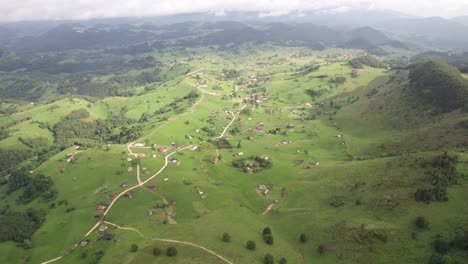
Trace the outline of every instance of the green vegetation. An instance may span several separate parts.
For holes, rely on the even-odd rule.
[[[375,68],[383,68],[387,67],[385,63],[383,63],[376,58],[376,57],[367,55],[369,56],[363,56],[355,58],[349,61],[349,65],[350,64],[352,68],[357,69],[361,69],[365,66],[367,66]]]
[[[441,61],[435,60],[430,60],[416,65],[411,69],[409,75],[410,83],[410,87],[413,93],[425,103],[437,107],[444,112],[450,111],[463,106],[468,103],[468,81],[462,77],[460,71],[454,67],[447,64]]]

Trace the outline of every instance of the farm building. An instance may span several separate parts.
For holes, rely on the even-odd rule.
[[[100,206],[97,206],[96,210],[99,211],[104,211],[107,207],[102,205],[98,205]]]
[[[123,195],[128,198],[132,198],[132,194],[129,192],[127,192]]]

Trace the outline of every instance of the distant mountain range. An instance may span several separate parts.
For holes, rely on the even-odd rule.
[[[386,45],[402,48],[409,48],[421,51],[433,50],[444,51],[468,51],[468,16],[446,19],[438,17],[420,18],[390,11],[366,9],[361,10],[339,11],[322,10],[305,12],[295,11],[282,15],[277,15],[261,12],[227,12],[222,15],[211,13],[196,13],[157,17],[99,19],[84,21],[54,21],[13,23],[0,25],[0,47],[23,51],[51,51],[55,50],[101,48],[111,46],[131,45],[148,41],[178,41],[187,45],[238,43],[248,41],[270,41],[300,45],[327,46],[362,49],[379,53],[379,46]]]

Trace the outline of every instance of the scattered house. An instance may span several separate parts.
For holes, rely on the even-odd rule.
[[[121,238],[119,237],[115,237],[114,240],[116,242],[120,242],[121,240]]]
[[[342,136],[343,135],[339,134],[338,133],[337,138],[341,138]]]
[[[103,240],[112,240],[113,236],[113,235],[107,232],[104,232],[103,236],[100,238]]]
[[[259,185],[258,189],[261,190],[263,195],[264,195],[268,194],[269,190],[267,186],[263,184]]]
[[[245,155],[244,154],[243,152],[240,152],[236,155],[241,156]]]
[[[106,211],[104,210],[108,207],[102,205],[98,205],[100,206],[97,206],[96,210],[99,211]]]
[[[152,156],[154,158],[158,157],[157,156],[157,155],[153,153]]]
[[[159,150],[160,153],[166,153],[167,149],[163,147],[160,147]]]
[[[72,157],[73,155],[73,153],[68,153],[67,152],[66,157]]]
[[[132,194],[129,192],[127,192],[123,195],[126,196],[128,198],[132,198]]]
[[[176,200],[173,199],[169,201],[170,206],[171,205],[175,205],[176,204]]]
[[[201,130],[197,129],[195,131],[196,133],[200,133],[198,132]]]
[[[283,143],[284,145],[290,143],[286,140],[281,141],[282,145]]]
[[[81,246],[79,247],[86,247],[88,245],[88,241],[81,241],[79,245]]]
[[[303,160],[294,160],[294,164],[297,165],[299,165],[303,163]]]
[[[156,186],[154,184],[150,184],[149,186],[148,184],[148,189],[153,190],[154,190]]]
[[[122,182],[120,186],[123,187],[128,187],[129,185],[129,183],[127,182]]]
[[[169,178],[165,178],[164,177],[163,182],[168,182],[169,180]]]
[[[146,168],[142,168],[142,173],[143,173],[147,174],[148,173],[148,169]]]
[[[74,157],[73,156],[67,159],[67,163],[69,163],[74,160]]]
[[[137,147],[145,147],[145,143],[135,143],[134,146]]]
[[[320,162],[316,161],[318,162],[315,162],[316,167],[317,166],[320,165]]]
[[[130,162],[132,161],[132,158],[127,158],[127,161]]]
[[[128,172],[132,172],[133,171],[133,167],[128,167],[127,170]]]
[[[312,168],[312,164],[310,162],[306,167],[307,169],[311,169]]]
[[[181,162],[176,158],[172,158],[171,161],[173,163],[177,165],[180,165]]]
[[[219,157],[214,157],[212,161],[213,164],[217,164],[219,161]]]
[[[152,209],[148,211],[148,215],[150,215],[150,216],[155,214],[156,212],[156,210]]]
[[[191,149],[193,151],[197,150],[198,148],[198,146],[192,146]]]
[[[100,231],[102,232],[106,231],[108,227],[105,225],[101,225],[99,228]]]
[[[206,199],[208,197],[204,194],[199,197],[202,199]]]

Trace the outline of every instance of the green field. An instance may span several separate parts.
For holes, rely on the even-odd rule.
[[[29,148],[17,138],[45,137],[51,146],[54,142],[54,132],[38,125],[46,122],[52,127],[74,110],[85,109],[90,113],[85,122],[106,119],[125,108],[125,118],[138,120],[146,113],[149,118],[135,123],[142,127],[138,137],[123,143],[99,142],[99,146],[62,149],[35,168],[31,175],[41,173],[50,177],[57,192],[56,200],[45,202],[38,198],[27,204],[17,202],[22,189],[7,194],[7,185],[0,186],[0,203],[17,211],[32,207],[47,210],[46,220],[31,238],[31,249],[23,249],[10,241],[0,243],[0,263],[39,263],[64,255],[57,263],[91,263],[93,253],[103,249],[105,253],[100,263],[227,263],[206,250],[212,251],[233,263],[262,263],[265,253],[272,253],[277,261],[283,256],[291,263],[426,263],[435,252],[431,244],[438,235],[448,240],[468,226],[467,177],[460,177],[457,184],[448,187],[448,202],[415,202],[414,194],[417,189],[430,187],[431,179],[420,165],[421,160],[429,160],[445,151],[459,156],[458,171],[468,175],[468,155],[465,151],[468,134],[466,128],[460,128],[458,124],[468,119],[461,109],[435,116],[410,104],[401,85],[394,85],[388,80],[395,75],[405,78],[403,73],[368,67],[358,70],[354,78],[348,60],[361,54],[355,50],[331,49],[317,51],[304,48],[265,46],[243,45],[238,53],[204,48],[188,48],[179,54],[175,51],[157,54],[165,64],[175,60],[189,71],[157,84],[155,89],[147,91],[141,86],[131,87],[136,94],[130,97],[91,98],[76,96],[31,104],[16,101],[17,113],[0,118],[3,125],[11,123],[9,136],[0,141],[1,148]],[[119,229],[108,223],[107,232],[122,239],[118,242],[101,240],[102,232],[96,229],[85,238],[85,234],[101,219],[94,217],[98,205],[109,206],[113,199],[107,197],[138,185],[136,158],[128,153],[130,143],[132,152],[145,155],[138,159],[140,169],[147,168],[148,173],[140,172],[140,181],[152,179],[131,191],[132,198],[120,196],[103,220],[128,229]],[[452,249],[446,254],[451,263],[462,263],[466,258],[464,251]],[[418,230],[414,223],[417,216],[424,216],[430,223],[430,229]],[[268,226],[273,231],[274,243],[270,246],[263,241],[262,230]],[[162,108],[180,99],[180,108],[163,113]],[[169,245],[178,248],[177,257],[167,257],[164,252]],[[262,167],[252,162],[255,157],[271,162],[271,167]],[[242,158],[252,163],[249,168],[235,168]],[[77,247],[68,254],[68,250],[84,239],[90,241],[86,247]],[[247,250],[247,240],[256,241],[256,250]],[[228,147],[218,138],[223,132],[232,147]],[[304,72],[303,68],[312,65],[320,65],[316,71]],[[192,91],[197,91],[197,98],[181,99]],[[224,231],[232,236],[231,242],[222,242]],[[159,257],[152,254],[154,246],[164,251]],[[258,187],[263,184],[270,189],[265,196]],[[243,104],[255,94],[260,101]],[[305,243],[298,241],[302,232],[309,238]],[[74,160],[67,163],[67,153],[75,153]],[[228,70],[236,70],[236,76],[228,79]],[[117,126],[111,133],[117,136],[123,128]],[[130,252],[131,244],[138,244],[138,252]],[[346,77],[341,84],[333,81],[338,77]],[[164,157],[173,152],[166,167]],[[196,87],[196,83],[206,83],[207,87]],[[36,164],[33,157],[24,164]],[[167,153],[160,153],[159,147],[167,148]],[[155,210],[155,215],[148,215],[148,210]],[[131,143],[144,143],[143,148]],[[204,249],[180,242],[196,244]],[[157,239],[175,240],[179,242],[162,241]],[[325,251],[317,252],[321,244]],[[203,190],[204,200],[197,187]],[[120,187],[126,181],[129,187]],[[244,107],[240,114],[235,111]]]

